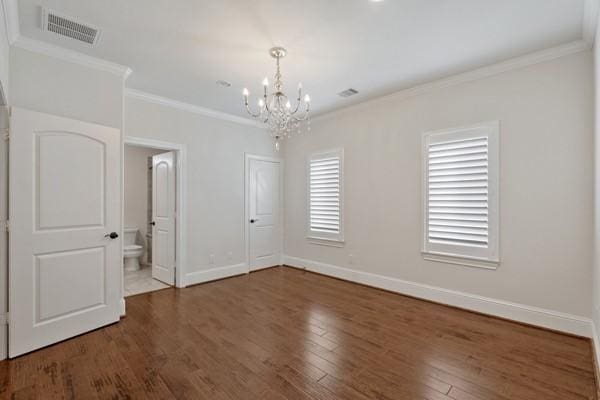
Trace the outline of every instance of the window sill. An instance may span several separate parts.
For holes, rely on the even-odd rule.
[[[310,244],[320,245],[323,246],[336,247],[340,248],[345,246],[345,242],[343,240],[329,239],[316,237],[308,236],[307,239]]]
[[[464,266],[492,270],[496,270],[500,264],[499,261],[487,260],[457,256],[440,253],[422,252],[424,260],[430,261]]]

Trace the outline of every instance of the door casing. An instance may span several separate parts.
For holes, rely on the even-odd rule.
[[[7,231],[8,217],[8,154],[9,141],[0,136],[0,360],[6,359],[8,355],[8,268],[8,235]],[[0,131],[1,135],[8,134],[9,120],[9,110],[2,86],[2,82],[0,82]]]
[[[247,273],[251,272],[250,259],[250,206],[249,197],[250,175],[250,161],[253,160],[276,162],[280,164],[280,214],[279,218],[281,226],[283,228],[284,224],[284,187],[284,160],[279,157],[264,156],[247,153],[245,153],[245,185],[244,189],[245,207],[245,211],[244,216],[245,220],[244,224],[245,230],[245,241],[246,261]],[[284,229],[280,229],[280,248],[281,250],[279,263],[282,264],[283,260],[283,230]]]

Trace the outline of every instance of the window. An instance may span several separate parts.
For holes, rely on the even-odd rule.
[[[424,231],[423,242],[423,251],[426,258],[438,259],[468,265],[492,267],[499,261],[498,225],[499,213],[498,201],[499,151],[499,122],[492,122],[469,127],[426,133],[423,138]],[[476,262],[463,262],[453,258],[470,259]],[[481,265],[476,261],[483,261]]]
[[[309,159],[308,166],[308,238],[315,239],[343,242],[343,150],[338,149],[311,155]]]

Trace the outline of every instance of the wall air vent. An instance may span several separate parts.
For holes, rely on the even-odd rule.
[[[100,32],[99,29],[89,24],[77,21],[73,18],[62,15],[50,9],[42,8],[42,30],[50,32],[73,39],[80,41],[89,45],[95,45],[98,40]]]
[[[337,94],[341,97],[347,98],[348,97],[355,95],[359,93],[358,91],[352,88],[347,89]]]

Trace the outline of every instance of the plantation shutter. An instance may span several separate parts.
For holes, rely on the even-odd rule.
[[[489,123],[467,128],[444,131],[427,134],[424,141],[424,183],[425,187],[424,210],[424,252],[428,253],[470,258],[496,262],[498,258],[498,139],[499,123]]]
[[[342,223],[341,219],[342,197],[342,156],[341,151],[333,151],[312,156],[309,161],[309,236],[319,238],[328,239],[341,240],[341,227]]]
[[[428,210],[428,241],[455,245],[488,247],[488,143],[487,136],[465,140],[441,142],[429,145],[428,154],[428,181],[429,187]]]

